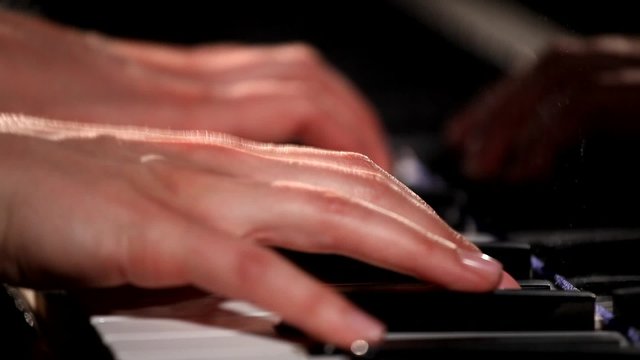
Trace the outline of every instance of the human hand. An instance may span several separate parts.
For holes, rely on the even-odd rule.
[[[640,95],[640,42],[633,38],[603,36],[585,39],[573,38],[561,39],[528,71],[510,76],[486,91],[450,121],[446,130],[447,142],[460,152],[464,171],[471,177],[478,179],[500,178],[515,181],[540,179],[549,175],[553,168],[555,158],[559,151],[578,142],[580,138],[596,131],[621,132],[638,129],[637,117],[640,113],[640,109],[637,105]]]
[[[390,154],[380,121],[374,110],[352,84],[325,61],[317,51],[305,44],[289,44],[270,46],[252,46],[233,44],[209,46],[181,47],[123,40],[82,32],[0,10],[0,111],[17,112],[72,121],[121,124],[177,129],[204,129],[228,133],[257,141],[278,142],[294,142],[323,148],[363,153],[385,169],[390,169]]]
[[[467,291],[487,291],[502,285],[516,285],[509,276],[502,277],[501,265],[487,257],[448,226],[415,194],[362,155],[302,147],[254,143],[219,133],[181,132],[52,121],[13,115],[0,116],[0,280],[25,286],[116,286],[125,284],[146,288],[192,285],[224,296],[246,300],[280,315],[285,321],[325,341],[347,347],[356,339],[378,341],[383,333],[382,325],[359,311],[328,287],[324,286],[277,255],[270,246],[310,252],[337,253],[402,272],[451,289]]]

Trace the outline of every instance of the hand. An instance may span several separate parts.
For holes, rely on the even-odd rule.
[[[318,52],[305,44],[289,44],[272,46],[249,46],[234,44],[211,46],[181,47],[121,40],[65,28],[33,18],[28,18],[0,10],[0,111],[27,113],[33,115],[84,122],[123,124],[178,129],[205,129],[228,133],[258,141],[277,142],[295,142],[328,149],[362,152],[384,168],[390,169],[390,155],[380,122],[373,109],[353,85],[322,59]]]
[[[167,131],[50,121],[12,115],[1,115],[0,126],[0,280],[31,286],[73,285],[114,286],[126,284],[147,288],[192,285],[225,296],[248,300],[283,317],[288,322],[326,341],[347,347],[354,339],[381,340],[383,327],[269,249],[273,246],[311,252],[338,253],[402,272],[451,289],[482,292],[499,286],[502,265],[488,258],[449,227],[413,193],[362,155],[292,146],[279,146],[250,142],[226,135],[199,132],[183,133]],[[517,285],[506,275],[506,285]]]
[[[447,127],[447,138],[450,144],[461,152],[464,169],[469,176],[479,179],[500,178],[511,180],[534,180],[548,176],[552,170],[557,153],[595,131],[606,131],[619,132],[638,129],[637,117],[640,113],[640,109],[637,105],[640,95],[640,42],[633,38],[610,37],[597,37],[588,39],[568,38],[556,42],[533,68],[524,73],[519,73],[503,80],[487,91],[450,121]]]

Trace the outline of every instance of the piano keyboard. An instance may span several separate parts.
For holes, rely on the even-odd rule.
[[[176,289],[155,291],[127,288],[97,290],[83,293],[41,292],[38,298],[38,313],[29,313],[23,301],[15,301],[23,314],[20,318],[39,335],[31,335],[32,345],[46,356],[25,358],[50,359],[84,358],[118,360],[230,359],[329,360],[366,359],[444,359],[454,355],[471,356],[485,355],[493,358],[556,359],[640,359],[638,327],[638,287],[615,288],[626,282],[613,282],[608,286],[599,280],[606,275],[604,264],[595,278],[595,292],[573,287],[573,275],[588,287],[590,275],[578,267],[581,257],[588,257],[590,249],[635,251],[640,242],[631,242],[627,236],[594,239],[584,234],[569,242],[563,240],[559,246],[551,235],[527,245],[515,239],[509,242],[482,244],[483,251],[499,258],[521,283],[522,290],[498,290],[490,293],[476,294],[443,291],[410,278],[335,255],[314,255],[283,251],[284,255],[324,281],[331,283],[348,298],[386,323],[390,332],[380,346],[370,347],[365,343],[354,344],[352,351],[343,351],[310,338],[281,322],[277,315],[240,301],[224,299],[192,289]],[[624,257],[616,257],[614,252],[608,261],[615,262],[615,271],[626,269],[627,278],[635,262],[623,263]],[[571,267],[572,261],[576,269],[566,278],[550,271],[556,266]]]
[[[230,329],[210,324],[200,324],[183,320],[155,318],[143,318],[132,316],[95,316],[91,318],[92,325],[96,328],[102,340],[111,350],[116,360],[166,360],[189,359],[250,359],[281,360],[301,360],[307,358],[306,352],[301,346],[275,339],[246,332]]]
[[[12,303],[15,311],[3,319],[0,335],[13,350],[21,351],[26,359],[175,360],[221,359],[258,360],[437,359],[445,359],[455,355],[513,359],[640,359],[640,264],[635,260],[640,252],[640,230],[608,230],[599,231],[541,232],[516,233],[506,238],[485,234],[472,234],[484,252],[501,261],[506,269],[521,284],[522,290],[501,290],[480,294],[443,291],[411,277],[375,267],[344,257],[326,254],[308,254],[280,249],[281,254],[320,280],[332,285],[353,302],[384,322],[389,332],[383,343],[375,347],[357,342],[350,351],[343,351],[310,338],[281,322],[277,315],[240,301],[224,299],[189,288],[150,291],[130,288],[104,289],[69,293],[53,291],[38,292],[34,310],[20,293],[9,287],[0,296],[0,311]],[[412,184],[429,203],[431,195],[442,189],[436,177],[419,175]],[[407,166],[405,180],[416,173],[416,166]],[[405,162],[416,161],[413,154],[406,154]]]
[[[496,358],[565,358],[597,359],[640,358],[637,346],[640,342],[639,325],[640,266],[635,256],[640,252],[640,230],[605,230],[599,231],[544,232],[516,233],[507,238],[486,234],[470,233],[484,252],[498,259],[521,284],[523,290],[501,290],[484,294],[455,293],[434,288],[411,277],[375,267],[341,256],[310,254],[279,250],[294,263],[320,280],[333,285],[352,301],[386,323],[389,333],[384,342],[376,348],[369,348],[367,344],[355,344],[351,352],[340,351],[329,344],[320,343],[279,322],[278,316],[241,302],[225,300],[193,289],[177,289],[149,292],[129,288],[96,290],[85,293],[42,292],[38,298],[37,313],[31,313],[23,300],[15,302],[19,315],[12,318],[23,335],[11,344],[19,348],[33,348],[25,358],[50,359],[86,358],[110,360],[167,359],[382,359],[445,358],[455,354],[474,356],[481,353]],[[448,190],[430,170],[422,167],[415,153],[404,151],[397,172],[402,180],[416,190],[429,203],[441,205],[437,212],[447,214],[447,207],[461,210],[447,221],[461,218],[463,224],[464,205],[453,196],[445,196]],[[2,329],[4,339],[16,338],[17,331]],[[9,291],[12,298],[17,298],[15,291]]]

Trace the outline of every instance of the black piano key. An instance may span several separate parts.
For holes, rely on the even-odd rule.
[[[611,295],[616,289],[636,287],[640,287],[640,275],[593,275],[595,276],[590,276],[571,278],[569,280],[574,286],[581,290],[592,292],[598,295]]]
[[[502,263],[505,270],[506,271],[517,280],[529,279],[532,277],[531,260],[531,248],[529,244],[519,243],[497,242],[481,244],[478,246],[484,253],[494,258]]]
[[[331,254],[316,254],[293,251],[285,249],[277,249],[281,254],[301,268],[325,283],[332,284],[340,284],[417,283],[421,281],[413,277],[378,267],[348,257]],[[481,244],[479,249],[502,263],[506,271],[517,280],[531,279],[531,254],[529,245],[519,244],[495,243],[497,244]]]
[[[96,330],[88,321],[89,313],[86,307],[77,299],[63,291],[46,291],[39,294],[39,302],[46,317],[42,322],[43,332],[47,342],[55,359],[80,359],[115,360],[110,350],[101,340]]]
[[[486,293],[470,293],[433,290],[419,286],[389,287],[380,286],[376,287],[354,287],[342,290],[343,294],[358,306],[384,322],[390,331],[400,332],[441,331],[540,331],[563,330],[593,330],[595,325],[595,295],[587,292],[524,290],[502,290]]]
[[[553,283],[547,280],[535,279],[529,279],[527,280],[519,280],[518,283],[524,291],[525,290],[557,290]]]
[[[406,348],[382,349],[377,352],[360,356],[353,354],[349,358],[354,359],[389,360],[448,360],[458,358],[468,359],[519,360],[631,360],[640,358],[640,350],[632,348],[624,348],[612,350],[592,350],[588,349],[578,350],[532,349],[527,350],[511,349],[501,349],[497,347],[490,349],[469,349],[450,347],[452,348],[434,349]]]
[[[386,284],[403,283],[419,283],[420,281],[413,277],[375,266],[350,258],[344,256],[329,254],[316,254],[299,252],[283,249],[277,249],[281,254],[301,268],[323,282],[330,284],[375,284],[382,283]]]
[[[532,253],[542,259],[548,267],[557,273],[569,278],[596,275],[640,275],[640,261],[637,260],[640,253],[640,230],[612,231],[586,231],[519,234],[510,236],[510,241],[527,243],[531,245]]]
[[[474,351],[489,351],[493,350],[525,352],[529,351],[552,350],[556,352],[585,351],[608,351],[615,352],[622,349],[627,349],[630,345],[622,335],[616,332],[604,331],[588,331],[586,332],[504,332],[438,333],[398,334],[392,333],[380,344],[371,347],[366,343],[360,343],[353,346],[351,355],[356,355],[357,358],[377,358],[377,355],[396,352],[415,351],[425,352],[452,349]]]
[[[622,288],[613,291],[612,296],[614,314],[618,320],[619,319],[629,325],[632,325],[636,327],[640,327],[640,287],[634,287],[632,288]]]
[[[13,359],[37,359],[50,357],[51,353],[43,337],[38,320],[30,305],[19,289],[3,284],[0,288],[0,338],[3,345],[0,351],[0,359],[9,356]]]

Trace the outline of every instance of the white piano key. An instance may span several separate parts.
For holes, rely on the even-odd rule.
[[[308,358],[303,354],[267,354],[258,352],[244,356],[239,356],[236,354],[223,353],[212,351],[208,351],[187,350],[179,352],[167,352],[153,351],[141,353],[139,352],[124,352],[115,354],[116,360],[218,360],[222,359],[237,360],[304,360]]]
[[[265,336],[209,325],[175,319],[153,318],[142,318],[123,316],[95,316],[90,319],[105,344],[112,352],[116,360],[143,359],[169,360],[178,359],[267,359],[300,360],[308,358],[305,350],[298,345]]]
[[[191,334],[195,337],[208,336],[227,337],[238,333],[234,330],[187,321],[174,319],[150,318],[140,318],[120,316],[98,316],[91,318],[91,323],[98,331],[102,335],[107,335],[112,338],[125,339],[129,337],[141,337],[146,339],[157,338],[166,338],[171,336],[182,337],[187,336]]]

